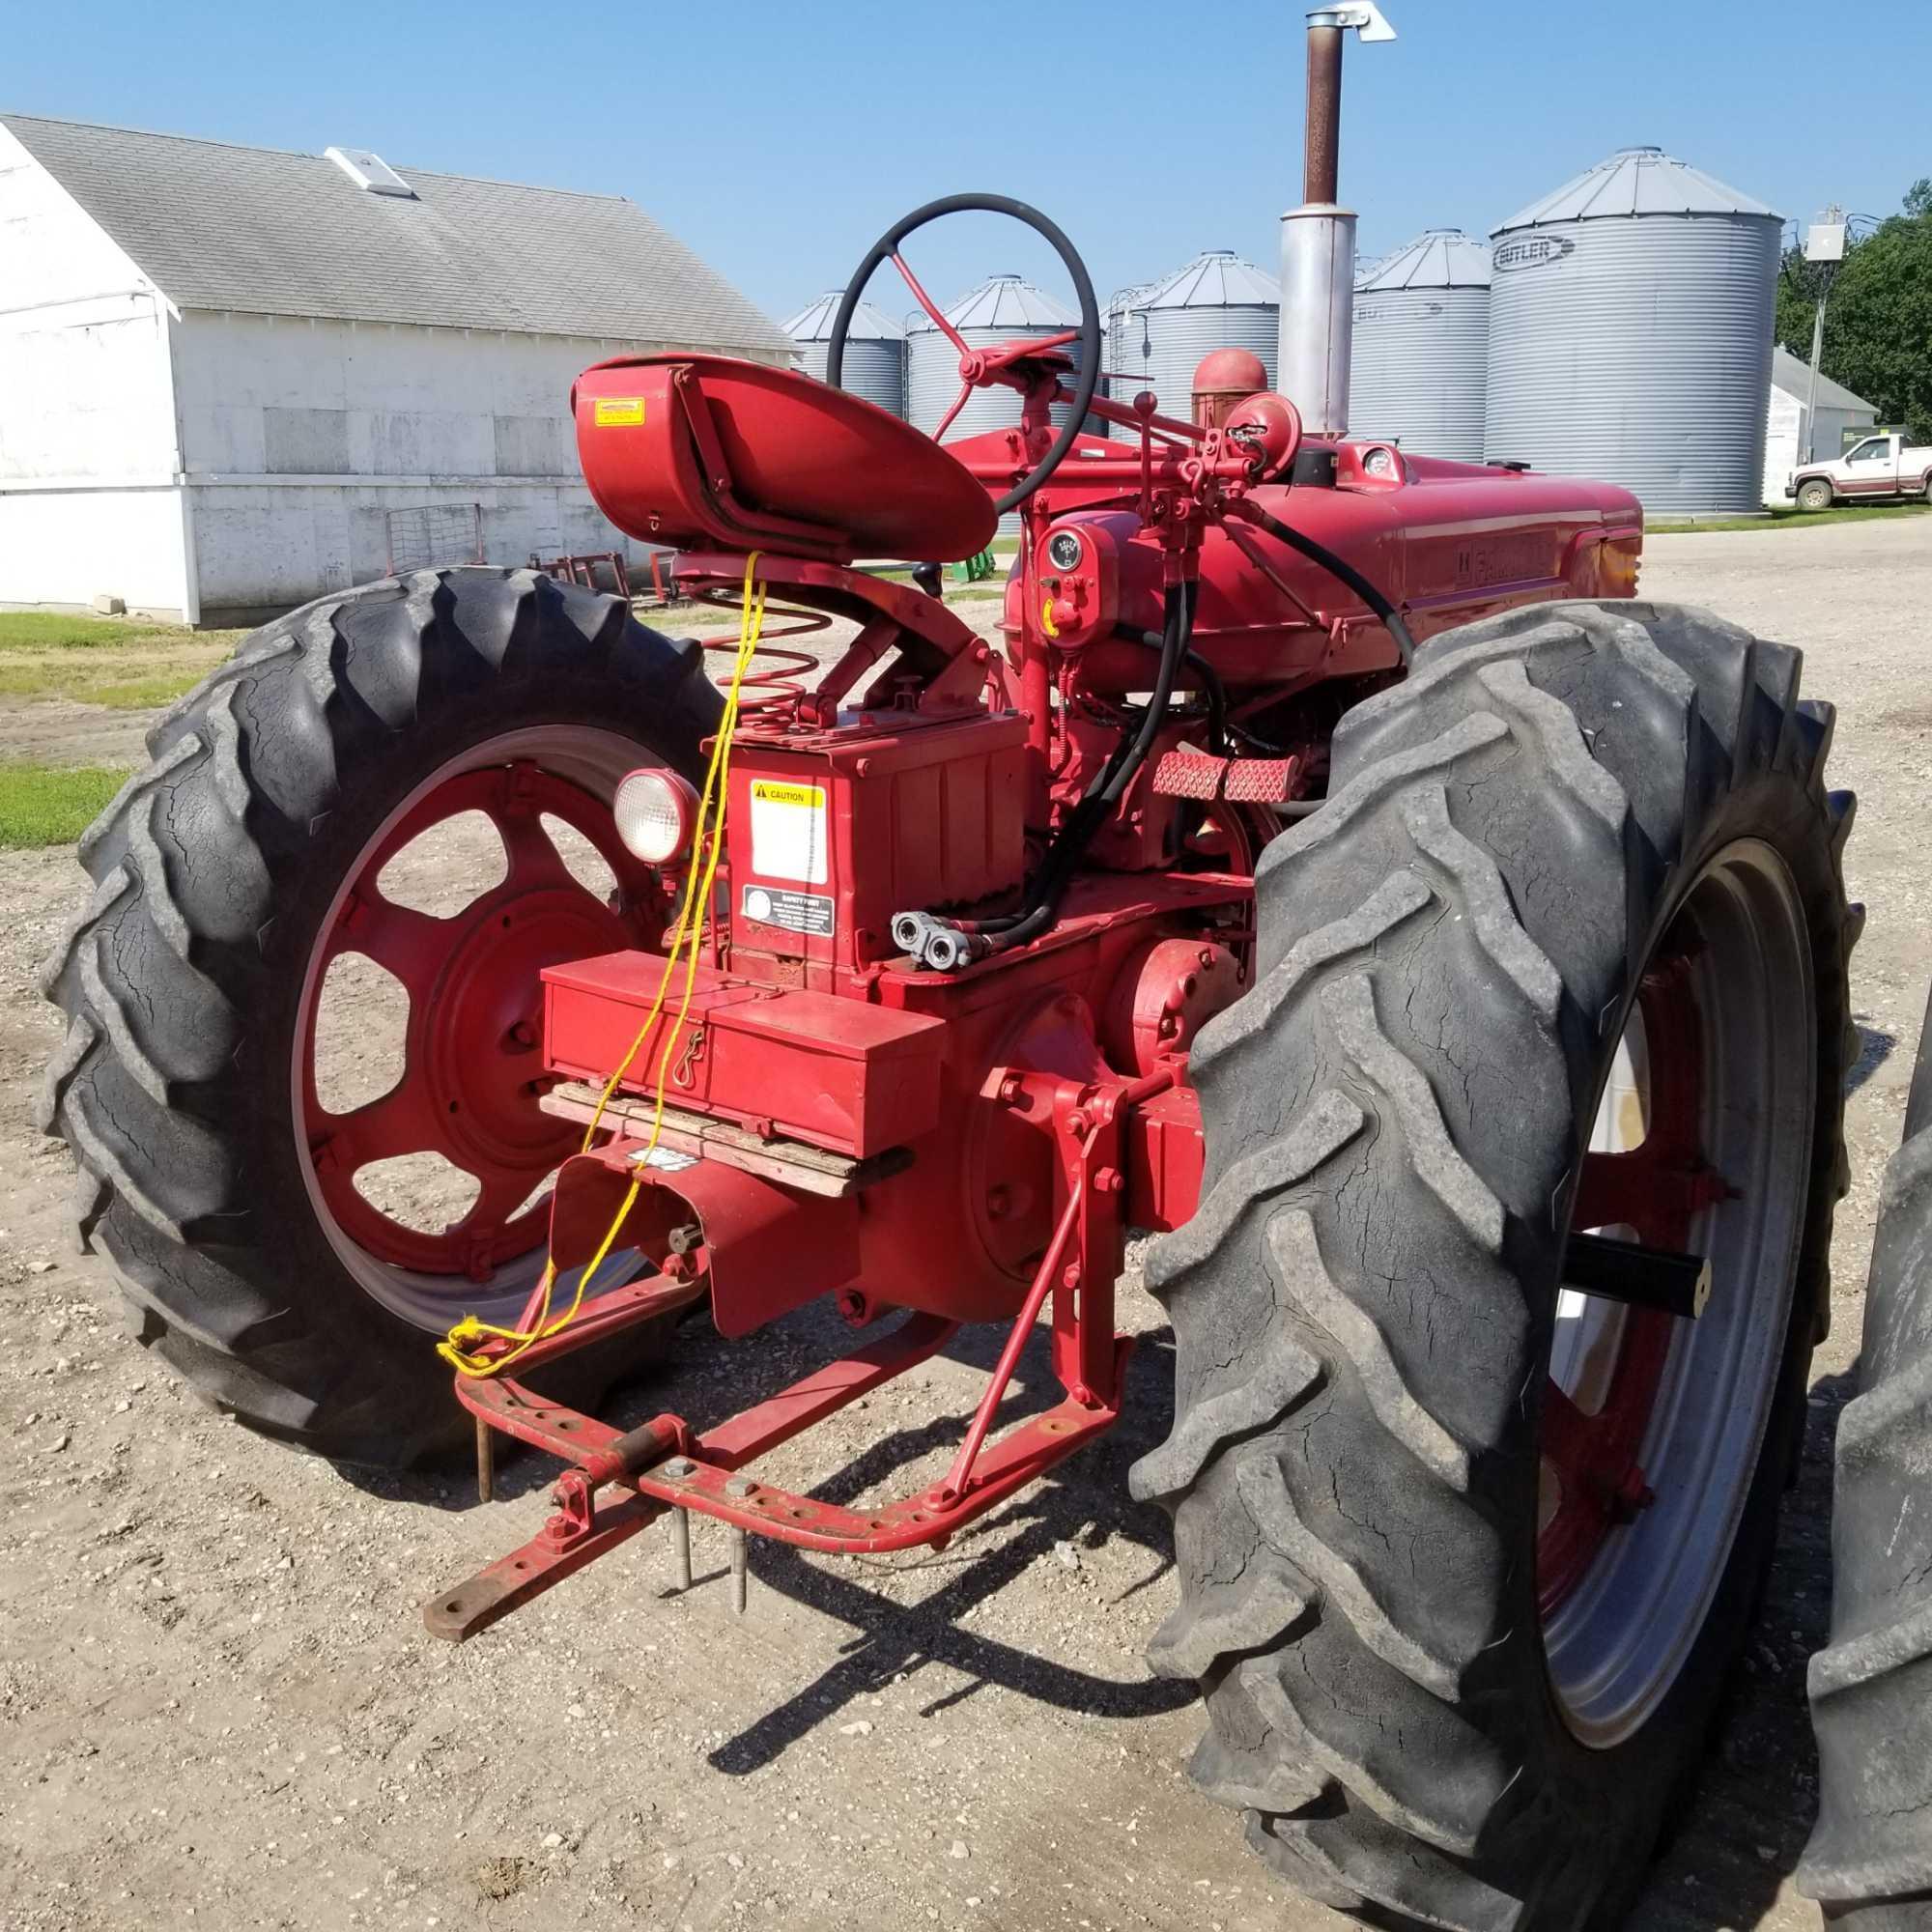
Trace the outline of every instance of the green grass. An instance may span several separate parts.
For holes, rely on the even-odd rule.
[[[115,710],[143,710],[158,708],[170,704],[199,684],[208,673],[202,668],[169,673],[161,673],[93,687],[84,694],[82,700]]]
[[[24,761],[0,761],[0,849],[27,849],[73,842],[116,793],[128,775],[126,771],[89,767],[64,768]]]
[[[141,619],[110,618],[41,611],[0,611],[0,650],[85,650],[102,648],[124,649],[140,645],[152,646],[164,640],[192,641],[210,635]]]
[[[39,701],[66,699],[119,709],[144,709],[165,704],[190,688],[229,655],[243,633],[235,630],[199,632],[143,621],[33,611],[0,612],[0,700]]]
[[[1920,502],[1887,505],[1840,504],[1820,512],[1801,511],[1794,506],[1774,508],[1765,516],[1656,522],[1646,524],[1646,534],[1669,534],[1800,528],[1833,523],[1932,515],[1932,506]]]

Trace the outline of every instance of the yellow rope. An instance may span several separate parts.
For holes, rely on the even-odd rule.
[[[678,1008],[658,1062],[651,1129],[644,1148],[631,1158],[639,1170],[657,1148],[662,1134],[668,1079],[692,1003],[705,909],[710,905],[723,848],[731,750],[745,672],[757,648],[764,619],[766,589],[755,581],[756,552],[747,557],[741,611],[741,630],[721,720],[707,766],[683,898],[654,1000],[624,1056],[605,1085],[581,1146],[588,1151],[610,1101],[662,1013],[680,960],[686,969]],[[554,1258],[547,1261],[540,1286],[541,1300],[536,1319],[526,1330],[497,1326],[467,1314],[437,1346],[438,1353],[464,1375],[478,1379],[501,1373],[538,1342],[558,1333],[574,1320],[641,1190],[640,1172],[632,1180],[612,1221],[589,1264],[581,1271],[569,1308],[553,1323],[549,1317],[556,1270]],[[489,1338],[515,1345],[500,1355],[476,1353],[476,1346]]]

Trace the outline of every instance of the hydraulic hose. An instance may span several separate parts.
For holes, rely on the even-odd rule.
[[[1415,650],[1414,641],[1395,606],[1347,560],[1318,541],[1272,517],[1248,500],[1241,501],[1236,513],[1318,565],[1356,594],[1387,630],[1397,646],[1404,668],[1411,668]]]
[[[897,913],[892,923],[895,942],[935,970],[953,971],[979,957],[1025,944],[1050,925],[1067,882],[1096,830],[1149,756],[1162,725],[1192,629],[1198,582],[1171,585],[1165,594],[1160,658],[1151,697],[1134,736],[1111,757],[1061,827],[1036,875],[1024,905],[1017,912],[982,921],[950,920],[920,912]]]
[[[937,970],[954,971],[976,958],[1026,944],[1051,923],[1067,882],[1097,828],[1146,760],[1163,724],[1180,667],[1190,663],[1201,677],[1217,750],[1226,745],[1226,689],[1207,660],[1189,649],[1199,581],[1171,585],[1165,594],[1159,663],[1151,696],[1132,740],[1111,759],[1060,829],[1037,872],[1024,906],[1018,912],[980,922],[948,920],[916,911],[894,916],[895,940]],[[1406,669],[1413,665],[1415,642],[1395,605],[1350,563],[1324,545],[1244,500],[1234,512],[1325,571],[1360,599],[1390,634]],[[1122,625],[1116,634],[1151,646],[1153,635]]]
[[[1225,752],[1228,734],[1228,707],[1226,687],[1218,672],[1206,657],[1190,647],[1184,651],[1182,662],[1199,679],[1207,703],[1210,751],[1219,755]],[[1141,630],[1123,623],[1116,626],[1115,636],[1157,651],[1163,648],[1164,639],[1161,633]]]
[[[983,919],[960,918],[938,919],[924,914],[899,914],[896,921],[912,921],[909,935],[919,924],[939,925],[968,935],[990,935],[1004,931],[1029,918],[1037,902],[1040,885],[1067,829],[1064,826],[1037,874],[1024,903],[1015,911]],[[1075,809],[1076,813],[1085,810],[1090,800],[1096,799],[1130,748],[1123,739],[1091,780]],[[908,937],[907,951],[919,950]]]
[[[1102,820],[1120,799],[1151,753],[1162,725],[1191,634],[1199,582],[1191,582],[1171,586],[1165,596],[1165,618],[1160,658],[1151,694],[1137,732],[1123,755],[1113,761],[1101,784],[1089,791],[1066,821],[1043,863],[1030,896],[1030,906],[1014,923],[988,936],[987,952],[1001,952],[1028,942],[1051,923],[1068,879]]]

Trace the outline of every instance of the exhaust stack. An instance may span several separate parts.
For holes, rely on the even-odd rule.
[[[1299,409],[1308,434],[1337,437],[1347,430],[1351,344],[1356,215],[1337,203],[1343,42],[1348,31],[1359,32],[1364,42],[1393,41],[1396,33],[1373,0],[1351,0],[1308,13],[1308,79],[1304,172],[1304,204],[1282,216],[1278,386]]]

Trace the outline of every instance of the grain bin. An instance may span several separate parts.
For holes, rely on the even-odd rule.
[[[1490,461],[1526,461],[1538,469],[1600,478],[1633,490],[1652,514],[1740,514],[1759,511],[1781,222],[1772,210],[1652,146],[1619,152],[1494,229],[1485,444]]]
[[[1140,389],[1152,389],[1159,398],[1160,413],[1184,420],[1190,418],[1193,371],[1206,355],[1223,348],[1248,349],[1261,357],[1272,384],[1276,367],[1280,303],[1279,286],[1273,277],[1228,250],[1207,251],[1133,298],[1126,310],[1121,361],[1111,365],[1126,379],[1116,385],[1119,397],[1129,402]]]
[[[1103,366],[1108,376],[1110,400],[1129,405],[1139,385],[1132,373],[1143,367],[1142,343],[1145,329],[1144,301],[1156,284],[1139,283],[1121,289],[1109,298],[1104,312],[1105,347]],[[1110,434],[1128,435],[1124,428],[1110,427]]]
[[[946,318],[971,348],[985,348],[1079,327],[1078,317],[1017,274],[995,275],[945,309]],[[924,312],[916,312],[907,319],[908,369],[908,419],[919,429],[931,435],[959,393],[958,352]],[[945,441],[1017,425],[1022,406],[1018,391],[1001,385],[976,388],[946,432]],[[1052,421],[1063,424],[1067,414],[1064,406],[1053,411]],[[1078,361],[1079,344],[1066,345],[1065,353]]]
[[[902,418],[906,412],[906,339],[900,325],[869,301],[860,301],[848,330],[842,364],[842,387]],[[816,380],[825,380],[829,341],[843,291],[828,293],[781,326],[793,342],[796,366]]]
[[[1475,463],[1483,461],[1491,281],[1490,249],[1456,228],[1435,228],[1364,269],[1355,284],[1349,421],[1350,435],[1391,438],[1414,453]]]

